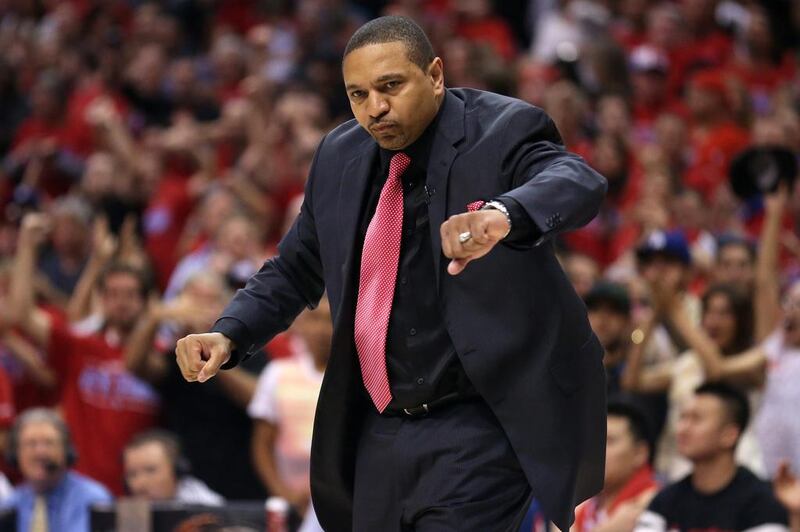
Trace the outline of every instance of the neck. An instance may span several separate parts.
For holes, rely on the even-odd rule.
[[[733,453],[723,453],[716,456],[700,461],[694,461],[694,468],[691,479],[693,487],[699,492],[706,494],[716,493],[728,485],[736,474],[737,468]]]
[[[46,496],[56,488],[60,484],[64,477],[67,471],[63,470],[49,476],[47,479],[37,482],[31,482],[30,485],[36,495],[41,495]]]
[[[598,509],[604,509],[610,506],[616,499],[624,486],[624,484],[619,484],[611,486],[605,486],[603,490],[600,494],[598,500]]]
[[[327,364],[327,358],[316,358],[315,356],[314,361],[314,365],[315,369],[323,373],[326,368]]]

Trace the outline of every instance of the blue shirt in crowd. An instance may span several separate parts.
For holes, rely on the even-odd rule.
[[[112,501],[112,497],[106,488],[93,480],[74,472],[69,471],[54,489],[45,494],[47,505],[48,529],[53,531],[90,532],[90,506],[96,503]],[[17,513],[17,532],[29,532],[36,499],[36,494],[29,485],[24,484],[17,488],[13,495],[3,503],[6,508],[15,508]]]

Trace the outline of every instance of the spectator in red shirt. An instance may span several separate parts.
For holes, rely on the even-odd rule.
[[[30,93],[29,102],[31,113],[18,127],[10,152],[3,161],[3,171],[22,180],[24,186],[34,188],[50,197],[65,193],[80,174],[81,167],[80,162],[68,148],[68,141],[64,124],[64,110],[67,87],[60,75],[52,71],[45,71],[39,76]],[[32,172],[26,176],[22,175],[27,171]],[[33,162],[36,166],[29,168]]]
[[[637,518],[645,509],[657,491],[658,487],[650,462],[653,448],[653,438],[649,420],[644,412],[632,402],[618,400],[609,403],[608,408],[605,480],[603,491],[577,508],[575,522],[571,532],[628,532],[633,530]]]
[[[152,388],[129,372],[123,354],[127,340],[144,308],[147,292],[146,281],[138,271],[123,264],[109,266],[98,282],[104,324],[95,334],[79,335],[34,306],[31,274],[37,248],[45,238],[47,220],[40,215],[33,214],[24,217],[15,264],[11,295],[13,318],[31,338],[47,350],[49,362],[60,380],[60,403],[65,419],[73,434],[76,447],[81,457],[76,465],[76,470],[102,483],[116,494],[122,494],[122,469],[120,459],[122,449],[131,436],[154,425],[159,410],[159,398]]]
[[[795,73],[794,59],[791,52],[785,52],[777,46],[776,37],[777,29],[770,19],[764,7],[754,4],[747,7],[747,23],[741,34],[740,41],[735,49],[729,65],[730,69],[742,80],[749,92],[751,105],[757,114],[765,114],[774,109],[770,97],[777,89],[791,81]]]
[[[629,57],[629,65],[633,95],[633,115],[634,137],[639,142],[651,141],[655,140],[655,123],[657,118],[665,112],[670,112],[680,115],[685,115],[685,109],[669,98],[666,81],[669,71],[669,62],[667,57],[654,46],[643,45],[634,49]]]
[[[499,57],[506,61],[510,61],[516,53],[516,47],[511,29],[505,20],[493,14],[491,3],[487,0],[462,0],[452,3],[458,17],[457,34],[473,41],[488,44]]]
[[[732,52],[732,39],[719,27],[714,16],[719,0],[680,0],[680,8],[682,19],[682,26],[685,34],[671,61],[673,65],[674,72],[672,89],[677,92],[691,73],[702,68],[715,68],[723,66]]]
[[[748,132],[736,124],[732,119],[725,74],[717,70],[706,70],[697,73],[690,82],[687,102],[691,113],[690,149],[692,162],[688,168],[684,177],[684,184],[701,192],[707,200],[712,199],[718,186],[727,180],[729,164],[734,156],[750,142]]]

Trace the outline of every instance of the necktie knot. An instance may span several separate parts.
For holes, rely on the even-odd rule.
[[[391,158],[389,168],[389,178],[394,179],[403,174],[410,164],[411,160],[407,154],[403,152],[396,152]]]

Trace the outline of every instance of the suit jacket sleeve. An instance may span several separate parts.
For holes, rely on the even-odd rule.
[[[249,279],[245,287],[237,292],[213,327],[211,332],[220,332],[234,341],[236,347],[224,369],[234,367],[241,360],[251,355],[278,333],[288,328],[303,308],[316,306],[324,291],[323,275],[313,211],[313,183],[318,170],[317,163],[325,138],[318,148],[311,166],[300,213],[290,229],[278,245],[278,255],[266,261],[260,270]]]
[[[537,245],[561,232],[578,228],[587,224],[597,213],[607,190],[607,181],[580,157],[565,150],[561,138],[553,121],[540,109],[530,106],[517,107],[505,127],[504,155],[501,164],[501,171],[506,181],[512,182],[512,190],[498,197],[499,201],[510,200],[517,202],[533,221],[537,230],[531,233],[537,237],[527,245]],[[514,242],[518,246],[524,242]]]

